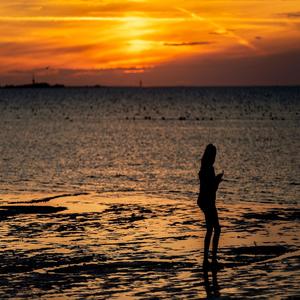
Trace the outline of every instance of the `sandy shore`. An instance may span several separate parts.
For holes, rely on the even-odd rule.
[[[1,258],[0,275],[0,299],[12,298],[79,299],[77,298],[117,299],[199,299],[211,296],[230,298],[286,298],[300,295],[299,287],[300,275],[300,206],[295,206],[250,203],[244,202],[240,204],[220,203],[219,208],[222,227],[222,235],[220,243],[220,260],[226,267],[217,273],[204,273],[201,266],[202,256],[202,241],[204,233],[203,218],[193,199],[172,199],[142,194],[93,194],[79,193],[75,194],[35,195],[6,195],[1,197],[0,218],[1,223],[0,254]]]

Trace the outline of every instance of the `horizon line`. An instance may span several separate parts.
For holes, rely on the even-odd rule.
[[[103,85],[99,84],[83,85],[67,85],[59,83],[50,84],[45,82],[41,82],[41,84],[49,84],[49,88],[62,88],[60,87],[67,88],[135,88],[139,89],[156,88],[227,88],[225,87],[232,88],[245,88],[268,87],[300,87],[300,83],[294,84],[241,84],[243,85],[235,84],[228,84],[230,85],[222,84],[200,85],[147,85],[143,86],[133,85]],[[11,88],[39,88],[39,84],[39,83],[35,85],[31,84],[16,84],[18,85],[12,84],[0,85],[0,89]],[[44,87],[40,87],[42,89]]]

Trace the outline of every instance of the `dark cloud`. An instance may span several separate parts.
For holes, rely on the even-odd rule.
[[[192,46],[205,45],[212,44],[212,42],[204,41],[197,41],[195,42],[168,42],[164,43],[164,46]]]
[[[291,12],[279,14],[279,16],[285,17],[288,18],[300,18],[300,11],[295,11],[297,12]]]
[[[38,72],[44,72],[45,70],[56,71],[56,73],[64,74],[65,75],[82,74],[86,74],[88,73],[92,75],[101,73],[110,72],[115,72],[122,71],[120,72],[129,71],[144,71],[150,69],[152,69],[152,67],[135,67],[121,68],[123,67],[115,68],[104,68],[88,69],[72,68],[74,69],[64,68],[54,68],[50,66],[46,66],[48,67],[39,68],[35,68],[30,70],[19,70],[17,69],[8,71],[7,74],[15,75],[22,74],[26,74],[34,72],[40,73]]]
[[[31,55],[29,56],[35,55],[39,56],[40,55],[55,55],[75,53],[82,52],[92,49],[100,45],[95,44],[79,45],[72,46],[56,47],[51,44],[43,43],[39,43],[5,42],[0,42],[0,56],[10,56],[14,55],[19,56],[25,55],[23,56]]]
[[[267,55],[254,55],[239,57],[234,57],[230,55],[223,55],[217,56],[215,55],[197,56],[187,59],[178,60],[175,62],[166,64],[156,68],[147,73],[143,80],[144,83],[150,82],[155,85],[158,74],[167,84],[176,85],[193,85],[197,86],[202,85],[265,85],[300,85],[300,48],[292,51]]]
[[[214,35],[224,35],[223,31],[222,33],[221,33],[217,31],[211,31],[213,32],[209,32],[209,34]]]

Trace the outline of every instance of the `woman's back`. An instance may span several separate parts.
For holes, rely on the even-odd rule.
[[[214,207],[215,206],[216,194],[216,183],[214,167],[212,166],[201,166],[199,173],[200,187],[200,191],[198,199],[198,204],[200,208]]]

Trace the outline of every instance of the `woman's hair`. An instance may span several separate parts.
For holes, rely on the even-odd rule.
[[[216,147],[212,144],[208,144],[204,152],[201,160],[201,164],[202,166],[206,166],[213,165],[214,161],[215,161],[216,153]]]

